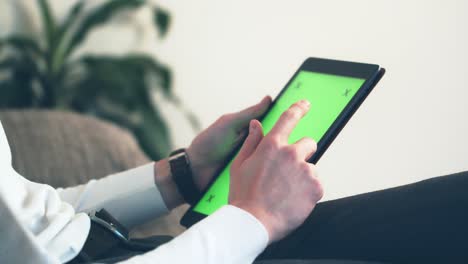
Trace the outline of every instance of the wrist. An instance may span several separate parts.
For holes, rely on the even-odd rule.
[[[196,157],[200,157],[202,155],[196,155],[191,147],[187,147],[186,152],[187,156],[190,161],[190,166],[195,184],[199,191],[203,191],[203,187],[201,182],[199,181],[204,177],[200,176],[204,174],[204,169],[203,163]]]
[[[171,172],[169,163],[167,158],[162,160],[155,162],[154,167],[154,178],[155,182],[168,209],[171,210],[175,208],[184,203],[184,200],[177,187],[173,179]]]

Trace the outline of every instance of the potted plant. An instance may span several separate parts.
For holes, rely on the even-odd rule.
[[[165,121],[152,95],[155,90],[161,91],[164,99],[178,106],[186,115],[193,127],[197,128],[197,120],[190,112],[186,110],[171,88],[172,76],[169,68],[152,57],[141,53],[132,53],[121,56],[99,55],[91,55],[73,56],[76,50],[84,41],[93,29],[108,22],[121,11],[136,9],[144,5],[150,6],[153,13],[154,27],[162,37],[167,33],[170,22],[170,16],[165,10],[144,0],[111,0],[91,10],[85,11],[85,0],[78,1],[70,10],[63,22],[58,23],[51,11],[47,0],[37,1],[45,31],[42,38],[38,39],[23,35],[13,35],[0,40],[0,108],[16,108],[57,109],[93,115],[117,124],[129,130],[135,135],[143,150],[154,160],[167,155],[171,148],[171,137]]]

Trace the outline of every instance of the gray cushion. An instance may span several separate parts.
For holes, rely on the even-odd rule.
[[[69,113],[46,111],[17,111],[1,112],[0,117],[11,147],[14,168],[22,175],[36,182],[46,183],[55,187],[66,187],[85,183],[91,179],[95,179],[141,165],[149,162],[148,158],[142,153],[131,135],[122,129],[105,122],[99,121],[93,118]]]

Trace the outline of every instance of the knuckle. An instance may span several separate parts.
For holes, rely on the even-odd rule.
[[[230,167],[229,171],[230,173],[230,175],[236,174],[237,168],[237,159],[235,159]]]
[[[314,164],[306,163],[307,164],[309,169],[309,173],[312,178],[312,179],[317,180],[319,179],[316,176],[316,166]]]
[[[303,162],[302,164],[301,162],[300,169],[301,173],[308,176],[309,177],[311,177],[312,173],[310,166],[308,163]]]
[[[312,177],[312,187],[314,191],[313,194],[314,192],[317,201],[323,198],[324,192],[323,185],[322,185],[320,180],[316,177]]]
[[[294,160],[298,159],[298,153],[295,148],[293,148],[289,146],[285,147],[281,150],[282,157],[286,160]]]
[[[222,123],[226,123],[231,121],[233,117],[233,115],[231,114],[225,114],[221,116],[217,121],[217,122]]]
[[[301,114],[297,107],[292,107],[290,108],[283,113],[285,114],[283,114],[286,119],[299,119],[301,115]]]
[[[311,147],[313,152],[315,152],[317,149],[317,143],[314,139],[310,138],[309,137]]]
[[[273,154],[276,150],[276,149],[273,145],[266,142],[265,143],[262,147],[263,151],[269,156]]]
[[[305,113],[303,112],[307,112],[308,109],[302,104],[298,102],[296,103],[292,106],[292,109],[294,109],[300,114]]]
[[[289,109],[285,111],[282,115],[285,119],[289,119],[293,117],[293,111],[292,113],[291,109]]]
[[[314,152],[317,150],[317,144],[315,140],[309,137],[303,137],[305,138],[301,139],[301,144],[304,144],[308,149],[309,147],[311,151]]]
[[[275,136],[269,136],[271,137],[267,137],[264,141],[265,146],[268,152],[269,151],[276,151],[279,149],[280,149],[281,144],[279,143],[281,142],[279,138]]]
[[[323,186],[320,181],[317,180],[316,183],[316,187],[315,185],[317,196],[317,201],[321,200],[322,199],[324,195],[324,191]]]

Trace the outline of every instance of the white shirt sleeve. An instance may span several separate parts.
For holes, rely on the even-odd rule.
[[[31,232],[23,227],[20,221],[14,214],[9,207],[0,196],[0,213],[1,217],[0,226],[0,263],[11,263],[34,264],[59,264],[60,262],[59,258],[57,258],[55,254],[50,254],[43,245],[40,245]]]
[[[134,257],[121,263],[128,264],[162,263],[181,264],[189,263],[198,264],[245,264],[252,263],[259,254],[266,248],[269,239],[268,234],[264,226],[253,216],[247,212],[234,206],[228,205],[221,208],[211,215],[190,228],[182,234],[167,243],[148,253]]]
[[[61,200],[55,189],[48,185],[31,182],[20,175],[11,167],[11,155],[7,140],[0,121],[0,246],[0,263],[55,263],[66,262],[78,254],[86,240],[90,227],[90,221],[87,215],[82,213],[76,214],[72,206]],[[17,261],[23,257],[26,259]]]
[[[65,263],[78,254],[86,240],[90,226],[90,221],[86,214],[74,212],[83,212],[104,207],[126,225],[132,226],[168,211],[153,180],[153,163],[132,170],[92,181],[87,184],[71,188],[56,190],[49,186],[28,181],[12,169],[9,147],[0,122],[0,211],[2,218],[0,222],[0,263],[14,263],[23,258],[22,263]],[[254,217],[247,212],[229,205],[221,208],[213,214],[198,223],[171,241],[150,252],[130,259],[124,263],[195,263],[211,264],[225,263],[229,264],[250,263],[264,250],[268,242],[268,235],[263,225]]]
[[[57,189],[63,201],[68,202],[75,208],[76,212],[89,212],[93,210],[105,209],[128,229],[148,221],[168,212],[168,210],[160,193],[154,181],[154,162],[134,169],[108,176],[98,180],[92,180],[86,184],[64,189]]]

